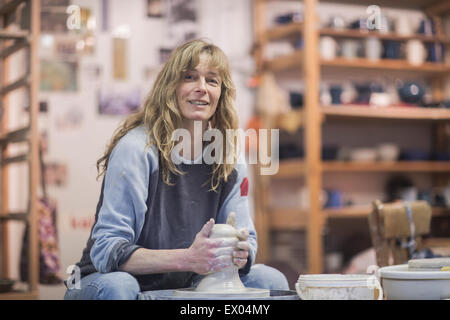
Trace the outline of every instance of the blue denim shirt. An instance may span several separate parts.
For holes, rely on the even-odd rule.
[[[249,214],[247,190],[248,184],[246,167],[245,163],[238,163],[226,182],[222,181],[216,192],[210,190],[210,182],[211,166],[204,163],[198,164],[186,161],[177,167],[186,174],[173,176],[174,186],[169,186],[162,181],[159,168],[158,153],[156,147],[147,143],[148,136],[145,128],[141,126],[131,130],[120,140],[111,153],[97,209],[95,222],[81,260],[78,264],[81,268],[82,276],[97,271],[102,273],[116,271],[138,248],[159,249],[169,249],[188,248],[201,228],[211,217],[218,223],[225,223],[230,212],[235,211],[238,228],[248,228],[250,235],[248,240],[251,248],[248,264],[239,272],[247,274],[254,261],[257,248],[256,234],[253,222]],[[136,276],[144,290],[177,288],[182,287],[193,277],[193,273],[181,272]]]

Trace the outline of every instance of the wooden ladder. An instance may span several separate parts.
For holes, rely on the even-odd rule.
[[[0,292],[0,299],[38,299],[39,265],[39,249],[37,233],[37,212],[39,179],[40,175],[38,118],[39,106],[38,96],[39,92],[39,60],[38,56],[40,25],[40,0],[10,0],[8,1],[0,1],[0,65],[2,71],[0,89],[0,185],[0,227],[2,232],[1,245],[1,278],[6,279],[10,277],[9,262],[11,249],[8,240],[8,222],[12,220],[22,221],[29,227],[29,232],[27,248],[28,270],[27,288],[23,291]],[[20,190],[28,194],[28,205],[25,212],[11,212],[9,204],[10,181],[8,175],[8,166],[19,162],[26,163],[28,170],[28,190]],[[9,104],[7,98],[10,93],[19,89],[24,89],[28,97],[28,124],[24,127],[11,131],[8,127],[8,115],[14,108],[23,107]],[[20,50],[26,50],[27,65],[25,74],[17,80],[9,83],[9,58]],[[9,147],[17,143],[27,144],[27,151],[21,154],[10,156]],[[20,9],[23,15],[22,26],[11,27],[11,17],[17,17]]]

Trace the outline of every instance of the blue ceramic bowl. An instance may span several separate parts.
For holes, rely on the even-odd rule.
[[[403,84],[398,86],[398,93],[400,98],[403,102],[408,103],[415,104],[421,102],[425,92],[423,86],[417,82],[412,81],[408,81]]]

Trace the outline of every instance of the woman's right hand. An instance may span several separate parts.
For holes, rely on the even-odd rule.
[[[214,225],[214,219],[210,219],[202,228],[196,236],[194,241],[191,246],[187,249],[186,256],[186,260],[190,271],[203,275],[221,270],[233,264],[232,256],[237,240],[233,239],[210,239],[209,236]]]

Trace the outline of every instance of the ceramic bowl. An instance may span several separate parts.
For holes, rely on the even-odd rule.
[[[0,293],[3,293],[12,291],[13,287],[15,281],[10,279],[0,279]]]
[[[423,97],[425,92],[423,87],[420,83],[411,81],[407,81],[409,82],[398,84],[397,88],[399,96],[401,100],[402,101],[406,103],[411,103],[412,104],[419,103]]]
[[[377,150],[374,148],[356,148],[350,152],[350,157],[351,161],[362,162],[367,162],[376,161],[378,155],[377,154]]]
[[[398,158],[400,153],[400,149],[398,145],[389,143],[387,143],[379,145],[377,150],[378,152],[378,158],[382,161],[396,161]]]
[[[376,277],[372,275],[345,274],[314,274],[310,275],[300,275],[300,276],[295,286],[297,293],[302,300],[374,300],[376,299],[381,300],[383,297],[382,289]]]
[[[450,271],[410,271],[407,264],[383,267],[379,270],[383,289],[387,300],[440,300],[450,298]]]

